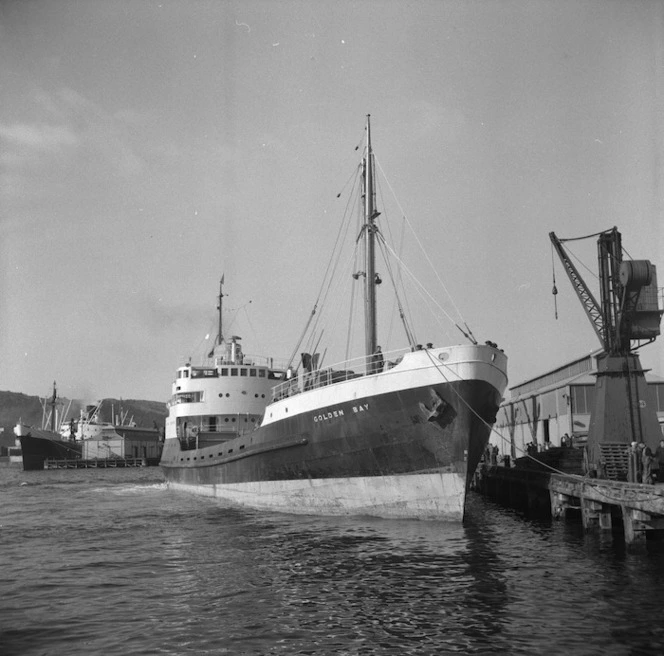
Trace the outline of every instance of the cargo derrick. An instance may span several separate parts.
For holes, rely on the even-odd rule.
[[[622,261],[621,236],[616,227],[598,234],[598,261],[600,288],[600,303],[595,299],[567,254],[562,241],[552,231],[549,235],[552,243],[600,341],[603,351],[597,358],[594,408],[592,408],[584,461],[587,473],[592,476],[626,480],[628,469],[628,449],[631,442],[643,443],[654,451],[661,437],[653,394],[649,389],[636,351],[641,347],[654,341],[659,334],[662,311],[658,308],[656,267],[647,260]]]

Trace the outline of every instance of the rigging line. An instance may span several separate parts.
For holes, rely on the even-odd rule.
[[[345,351],[344,356],[344,360],[348,361],[350,357],[350,347],[352,332],[354,312],[355,296],[356,284],[351,284],[350,304],[349,311],[349,317],[347,331]]]
[[[576,241],[588,239],[594,237],[600,236],[611,232],[616,228],[612,228],[588,235],[580,237],[570,238],[566,238],[564,239],[558,238],[559,241],[562,242]]]
[[[456,323],[449,313],[444,310],[428,290],[423,286],[404,262],[399,258],[390,245],[384,242],[386,247],[409,275],[416,285],[424,291],[429,298],[438,308],[452,323]]]
[[[340,288],[344,284],[337,272],[340,269],[344,270],[348,269],[350,262],[357,257],[358,243],[356,240],[353,250],[349,255],[344,266],[340,266],[342,251],[340,246],[337,251],[337,257],[332,272],[329,277],[326,290],[321,305],[323,309],[327,308],[328,304],[328,298]],[[344,231],[341,243],[346,243],[351,229],[351,219],[354,213],[350,211],[350,206],[352,201],[356,201],[358,212],[360,209],[360,202],[359,186],[357,186],[357,181],[360,177],[357,177],[354,187],[354,192],[349,198],[346,208],[343,221]],[[317,319],[316,325],[322,321],[322,316]],[[338,319],[338,314],[334,316]],[[362,223],[361,217],[359,222]]]
[[[334,308],[331,308],[332,303],[328,302],[328,297],[335,298],[341,295],[341,290],[343,286],[347,284],[347,277],[339,275],[334,278],[334,287],[331,286],[321,306],[321,310],[311,328],[309,332],[315,332],[321,324],[326,323],[331,330],[329,331],[332,335],[336,334],[335,326],[344,319],[336,309],[339,305],[334,302]],[[352,265],[353,261],[357,256],[357,247],[349,255],[344,265],[340,268],[344,271],[352,271]]]
[[[324,292],[321,290],[322,299],[319,294],[319,301],[322,308],[326,307],[328,298],[343,282],[337,272],[343,270],[350,268],[350,262],[355,258],[358,247],[356,242],[354,247],[341,265],[343,252],[341,248],[337,249],[336,258],[331,273],[327,279]],[[344,218],[345,231],[342,239],[342,243],[347,242],[351,227],[350,214],[347,214]]]
[[[408,301],[409,301],[408,295],[406,294],[402,271],[400,267],[398,267],[397,272],[397,276],[399,287],[403,291],[406,315],[408,317],[412,317],[412,313],[410,309]],[[401,233],[399,241],[399,253],[403,253],[404,243],[405,221],[401,221]]]
[[[245,317],[251,331],[253,339],[254,339],[260,352],[264,352],[258,336],[252,323],[248,313],[246,309],[247,305],[252,302],[250,300],[249,303],[245,305],[241,308],[244,312]]]
[[[352,181],[357,178],[356,177],[359,169],[361,165],[359,164],[358,164],[353,172],[344,184],[341,190],[337,195],[336,198],[339,198],[343,193],[351,181]],[[352,189],[351,191],[351,196],[352,194]]]
[[[462,404],[466,406],[475,417],[488,428],[489,428],[491,433],[495,433],[502,441],[508,442],[508,438],[506,438],[494,428],[493,424],[490,424],[479,415],[461,395],[454,386],[450,386],[453,392]],[[464,380],[459,373],[453,371],[449,365],[441,362],[437,362],[432,356],[429,350],[426,350],[427,355],[432,364],[441,375],[446,383],[451,383],[452,381],[444,374],[444,368],[455,375],[457,380]]]
[[[554,303],[555,319],[558,320],[557,296],[558,292],[556,285],[555,271],[554,250],[553,243],[551,243],[551,252],[552,268],[553,282],[552,293],[554,297]]]
[[[395,293],[395,297],[390,315],[390,322],[388,330],[388,343],[391,338],[395,316],[394,307],[397,306],[403,323],[405,326],[406,317],[413,317],[408,304],[408,296],[405,291],[401,269],[397,267],[398,273],[397,280],[393,277],[391,278]],[[387,208],[383,191],[382,180],[379,176],[376,182],[383,209],[383,214],[385,219],[383,222],[387,229],[391,242],[396,244],[397,242],[392,233],[392,227]],[[405,226],[405,222],[401,222],[401,236],[399,242],[399,253],[403,252]],[[403,291],[404,297],[405,311],[398,294],[398,288]],[[406,325],[406,330],[407,338],[415,340],[415,337]],[[383,250],[383,257],[386,265],[389,269],[389,262],[386,254]],[[412,340],[411,345],[417,343]]]
[[[426,308],[428,309],[436,323],[443,333],[449,337],[451,337],[450,333],[449,333],[447,324],[443,324],[438,312],[433,311],[436,309],[431,307],[431,299],[423,293],[424,289],[416,279],[410,275],[415,284],[415,290],[420,298],[421,298]],[[461,331],[463,335],[467,338],[470,343],[477,343],[466,333],[450,318],[450,322]],[[413,334],[412,338],[417,344],[417,337]]]
[[[318,309],[323,294],[323,290],[327,285],[329,289],[330,282],[333,276],[330,272],[330,266],[335,257],[340,258],[340,238],[343,233],[344,225],[346,225],[349,213],[348,209],[356,187],[358,178],[357,174],[359,166],[354,173],[356,180],[346,205],[335,243],[322,281],[319,290],[316,300],[310,314],[309,318],[293,351],[288,361],[288,367],[292,364],[297,353],[309,329],[311,323]],[[345,232],[348,233],[348,225]]]
[[[350,230],[351,218],[353,213],[350,211],[351,203],[358,198],[357,187],[357,177],[351,193],[347,202],[335,245],[330,260],[317,301],[320,302],[322,297],[321,305],[325,306],[332,284],[335,279],[342,253],[342,246],[346,241]],[[331,265],[334,260],[334,266]],[[325,292],[322,291],[325,287]]]
[[[396,283],[392,268],[386,254],[385,249],[386,247],[384,237],[379,232],[378,244],[383,256],[390,280],[394,289],[395,299],[406,335],[406,337],[411,347],[414,347],[417,343],[413,332],[405,315]]]
[[[461,403],[463,403],[477,419],[490,429],[490,434],[494,434],[505,443],[512,446],[511,440],[500,433],[496,428],[481,417],[460,394],[453,385],[451,388]],[[460,375],[452,370],[450,366],[444,363],[438,363],[427,349],[426,353],[434,367],[438,370],[445,382],[450,383],[450,379],[446,377],[441,366],[453,373],[456,373],[457,380],[462,380]],[[552,472],[564,475],[570,475],[542,461],[527,453],[523,448],[519,447],[515,443],[514,448],[522,453],[522,457],[525,456],[552,470]]]
[[[317,304],[320,301],[324,286],[329,285],[328,279],[333,278],[333,271],[330,271],[332,264],[339,256],[336,251],[340,250],[340,245],[343,241],[342,235],[348,231],[346,224],[350,205],[353,199],[357,183],[359,167],[357,167],[352,176],[355,180],[345,207],[343,215],[326,269],[323,278],[316,301]]]
[[[599,280],[598,274],[596,273],[583,262],[580,257],[568,248],[567,251],[572,258],[592,276],[595,280]]]
[[[414,236],[428,263],[448,297],[459,317],[463,320],[463,316],[454,301],[449,291],[440,277],[436,269],[430,259],[419,238],[414,230],[393,189],[379,161],[376,159],[379,168],[386,182],[392,193],[393,197],[399,208],[405,220]]]

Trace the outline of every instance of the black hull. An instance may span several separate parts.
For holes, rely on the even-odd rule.
[[[24,471],[39,470],[43,470],[45,460],[50,459],[59,460],[80,458],[82,448],[80,443],[43,436],[24,435],[20,437]]]
[[[409,475],[433,474],[452,475],[459,480],[463,496],[487,443],[501,398],[500,393],[489,383],[479,380],[466,380],[403,390],[332,405],[263,426],[252,432],[228,442],[194,450],[182,449],[178,439],[166,439],[161,465],[167,481],[205,493],[220,495],[215,486],[230,486],[248,483],[301,481],[318,482],[328,479],[373,479],[390,476],[390,481],[402,482]]]

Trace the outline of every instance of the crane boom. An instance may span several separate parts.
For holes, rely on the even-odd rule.
[[[562,244],[561,240],[556,236],[554,232],[550,232],[549,237],[579,298],[586,313],[599,339],[602,346],[606,348],[606,329],[602,309],[587,286],[580,274],[568,256],[566,251]]]

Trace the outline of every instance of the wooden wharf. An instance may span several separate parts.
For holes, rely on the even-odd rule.
[[[522,510],[528,513],[563,520],[580,515],[585,530],[617,533],[622,529],[626,545],[637,545],[645,541],[647,537],[664,538],[664,483],[647,484],[595,478],[560,472],[549,472],[542,469],[532,468],[507,467],[502,465],[481,464],[474,479],[473,488],[480,493],[504,505]]]
[[[48,459],[44,461],[44,469],[85,469],[90,468],[94,469],[146,467],[158,465],[160,459],[150,458],[109,458],[107,459]]]

